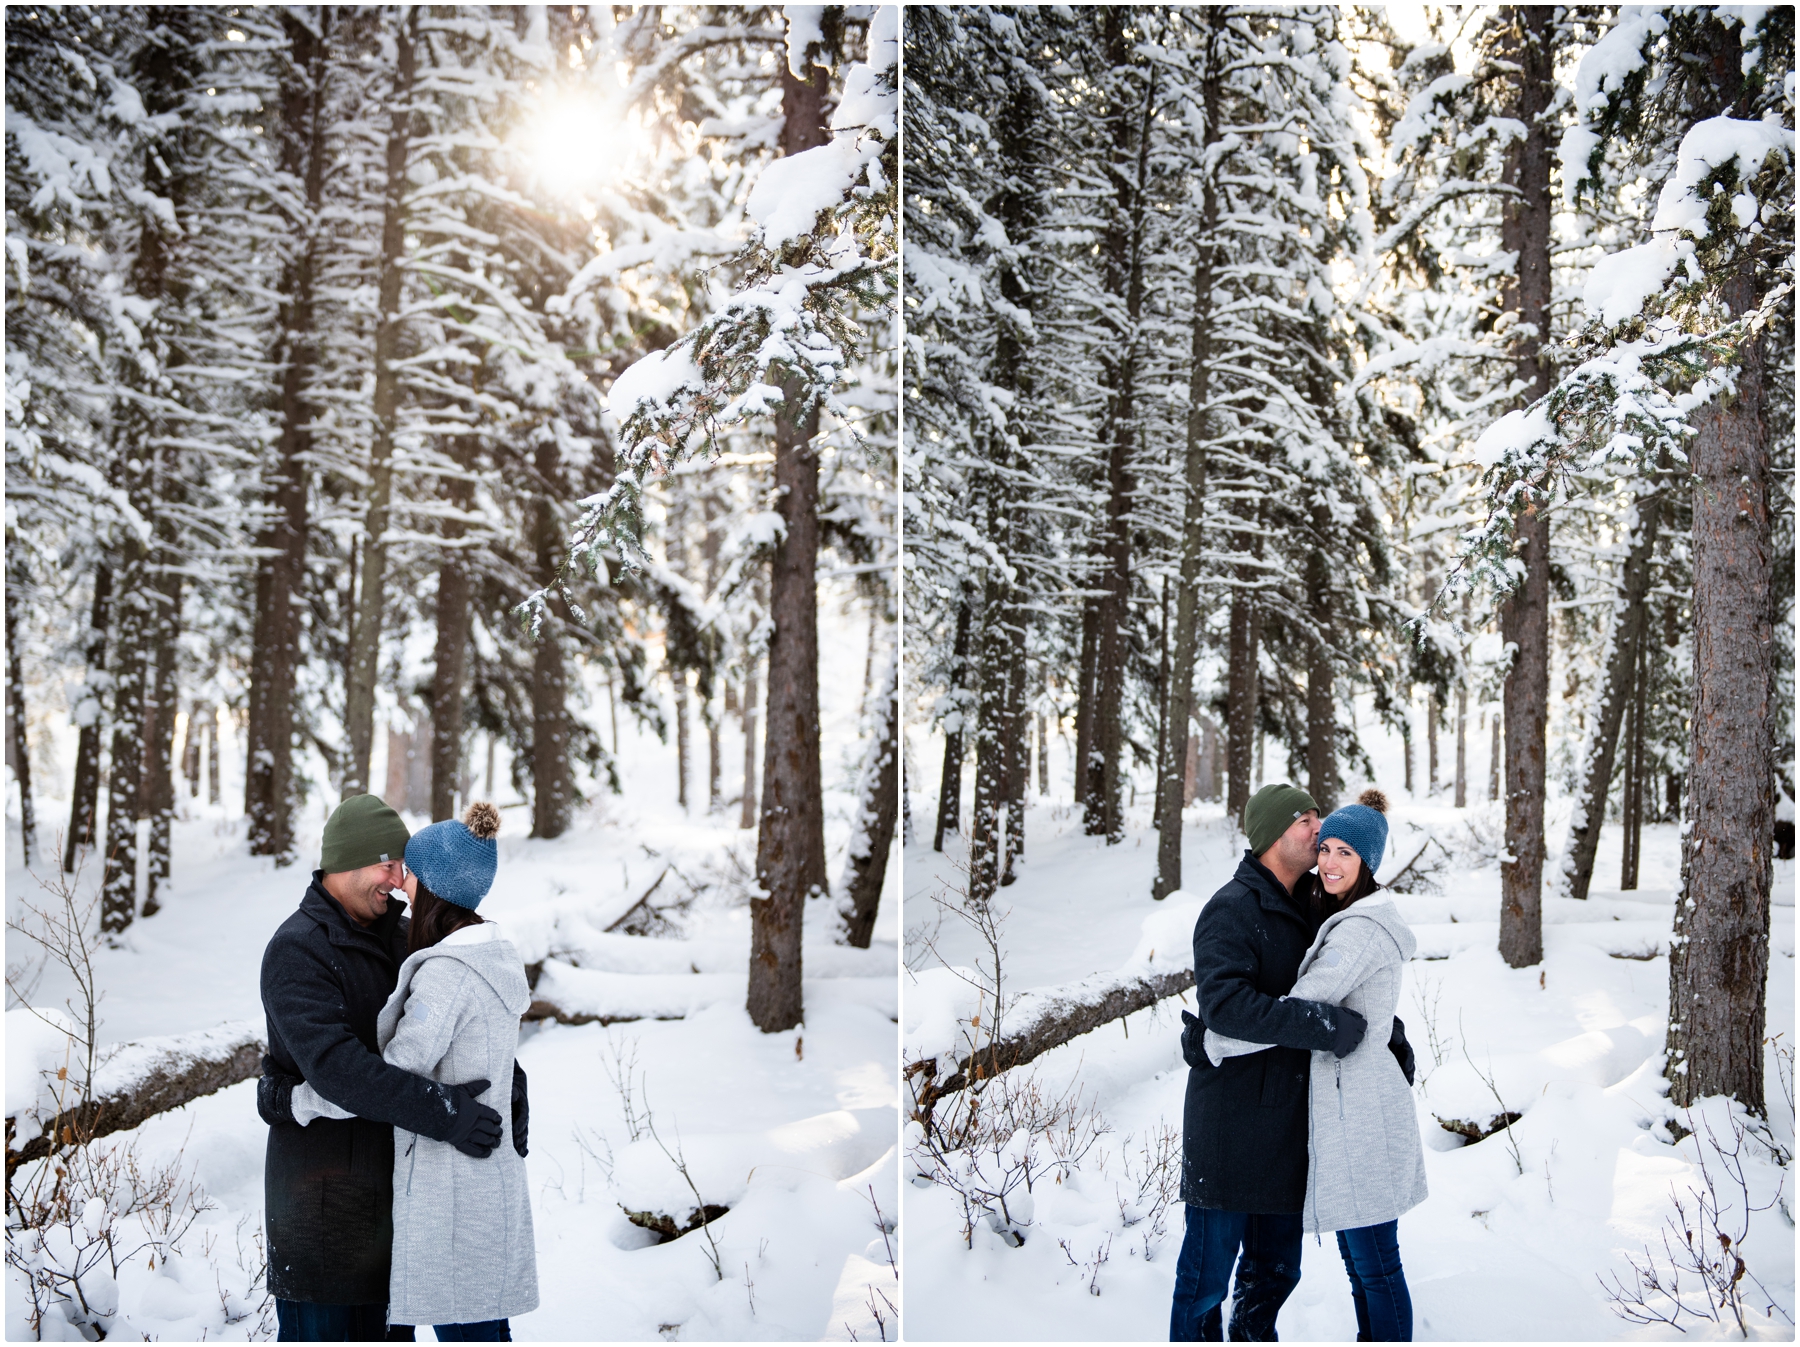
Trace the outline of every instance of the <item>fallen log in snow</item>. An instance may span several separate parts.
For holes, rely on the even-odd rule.
[[[252,1021],[237,1021],[199,1032],[126,1043],[110,1053],[95,1073],[91,1098],[45,1117],[44,1099],[70,1099],[68,1088],[39,1091],[39,1106],[7,1115],[7,1166],[9,1175],[17,1164],[46,1156],[55,1146],[135,1128],[153,1116],[256,1076],[265,1050],[261,1026]],[[24,1139],[15,1151],[15,1136]]]
[[[533,1001],[524,1018],[528,1020],[550,1020],[571,1025],[681,1019],[707,1007],[724,1002],[741,1004],[746,994],[746,973],[636,973],[577,967],[560,959],[546,958],[532,985]],[[893,977],[850,977],[805,978],[802,992],[810,1011],[856,1004],[897,1019],[897,986]]]
[[[905,1073],[914,1083],[915,1119],[926,1122],[938,1098],[1027,1062],[1092,1030],[1192,988],[1195,980],[1191,967],[1137,976],[1118,975],[1090,978],[1063,988],[1026,994],[1008,1011],[1012,1025],[1002,1036],[955,1062],[954,1069],[940,1080],[940,1063],[936,1056],[917,1059],[907,1065]]]

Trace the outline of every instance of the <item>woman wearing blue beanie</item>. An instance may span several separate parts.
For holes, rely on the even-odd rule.
[[[440,821],[412,835],[405,851],[410,953],[399,970],[397,987],[377,1018],[377,1043],[385,1060],[419,1076],[469,1086],[477,1098],[496,1103],[493,1081],[510,1084],[514,1108],[501,1110],[503,1128],[497,1146],[458,1146],[396,1128],[392,1248],[388,1323],[433,1326],[439,1341],[511,1341],[510,1318],[537,1308],[534,1237],[526,1170],[524,1078],[515,1061],[520,1020],[531,999],[521,957],[495,924],[476,913],[496,874],[499,813],[491,803],[476,802],[459,821]],[[301,1084],[294,1089],[295,1120],[348,1115]]]
[[[1370,1038],[1341,1060],[1328,1051],[1312,1053],[1308,1186],[1303,1218],[1308,1232],[1334,1231],[1351,1284],[1360,1340],[1409,1341],[1412,1335],[1412,1307],[1397,1244],[1397,1218],[1427,1198],[1422,1145],[1410,1084],[1397,1059],[1378,1038]],[[1319,826],[1317,872],[1304,878],[1295,896],[1308,899],[1321,926],[1288,997],[1348,1007],[1373,1024],[1388,1024],[1398,1004],[1403,967],[1416,949],[1416,940],[1391,899],[1381,896],[1375,877],[1387,844],[1386,797],[1369,789],[1353,804],[1336,809]],[[1224,1038],[1208,1030],[1205,1047],[1215,1062],[1269,1046]]]

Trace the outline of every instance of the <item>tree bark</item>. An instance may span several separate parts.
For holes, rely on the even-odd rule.
[[[368,791],[375,695],[385,594],[388,526],[392,485],[392,458],[399,410],[402,320],[400,310],[404,277],[407,176],[413,115],[411,103],[415,74],[418,9],[410,11],[397,36],[398,53],[386,148],[386,168],[373,387],[374,436],[371,443],[360,582],[350,646],[350,670],[346,695],[346,714],[349,748],[343,793],[346,797]]]
[[[1646,634],[1639,631],[1626,739],[1626,753],[1621,812],[1622,833],[1621,891],[1637,890],[1641,853],[1641,827],[1643,815],[1644,771],[1644,723],[1647,700],[1648,663]]]
[[[996,568],[989,567],[981,616],[976,729],[976,768],[969,851],[969,901],[985,905],[998,887],[1005,841],[1001,813],[1006,793],[1005,705],[1008,645],[1003,618],[1007,585]],[[991,499],[986,520],[990,538],[998,527],[998,509]]]
[[[142,915],[148,917],[158,912],[171,877],[171,832],[174,803],[173,742],[178,694],[177,665],[183,580],[172,559],[173,540],[166,531],[162,541],[166,563],[156,581],[156,611],[152,624],[152,643],[148,658],[153,667],[144,719],[146,740],[141,816],[149,819],[147,883]]]
[[[878,698],[870,747],[864,766],[839,912],[842,943],[859,948],[870,948],[898,812],[899,750],[898,651],[892,650],[881,665],[879,682],[872,689]]]
[[[147,545],[129,532],[121,544],[120,573],[122,578],[117,614],[117,640],[113,679],[112,735],[105,853],[101,901],[101,931],[114,939],[136,919],[137,823],[142,795],[145,739],[146,651],[152,601],[147,580]]]
[[[1527,573],[1500,606],[1501,639],[1515,651],[1504,683],[1506,810],[1499,944],[1500,954],[1514,969],[1541,962],[1543,950],[1541,922],[1549,643],[1549,528],[1540,496],[1532,492],[1515,518],[1515,549]],[[1518,376],[1526,385],[1522,399],[1526,405],[1549,393],[1552,369],[1543,355],[1549,336],[1551,289],[1551,129],[1545,118],[1554,98],[1552,35],[1553,10],[1547,6],[1524,6],[1502,11],[1512,35],[1512,57],[1520,65],[1515,108],[1526,134],[1507,151],[1507,181],[1521,193],[1505,202],[1501,246],[1517,255],[1517,280],[1510,297],[1523,335],[1516,346]]]
[[[1193,711],[1193,682],[1197,654],[1206,489],[1206,440],[1210,377],[1213,275],[1216,253],[1214,238],[1219,209],[1216,177],[1206,176],[1202,199],[1202,234],[1195,272],[1183,481],[1183,517],[1172,656],[1167,675],[1167,712],[1159,746],[1160,774],[1157,805],[1158,851],[1152,898],[1160,901],[1182,886],[1182,814],[1186,753],[1177,751],[1176,744],[1185,747]],[[1202,91],[1208,147],[1219,139],[1220,74],[1216,69],[1216,39],[1221,11],[1208,11],[1215,19],[1208,26],[1208,47]]]
[[[1465,808],[1467,804],[1467,721],[1468,703],[1466,686],[1458,686],[1456,696],[1455,741],[1455,771],[1454,802],[1455,808]]]
[[[533,726],[532,763],[533,791],[533,837],[559,837],[569,824],[573,800],[567,705],[567,678],[562,630],[569,613],[562,597],[552,595],[534,646],[532,690]],[[562,531],[555,503],[562,491],[559,447],[551,440],[537,446],[534,461],[537,496],[534,506],[533,535],[539,584],[549,585],[564,557]]]
[[[431,778],[431,815],[435,822],[455,817],[455,796],[462,766],[464,685],[471,620],[471,588],[466,562],[460,549],[449,549],[440,565],[436,601],[436,632],[431,713],[432,741]],[[460,534],[461,524],[453,523],[447,527]]]
[[[756,768],[758,760],[757,742],[759,695],[756,661],[753,656],[748,662],[741,708],[742,723],[744,738],[744,758],[739,827],[748,830],[756,826],[758,817]]]
[[[1227,812],[1234,824],[1242,829],[1244,811],[1252,792],[1253,763],[1258,707],[1259,624],[1256,619],[1255,598],[1243,588],[1234,592],[1229,617],[1227,716]],[[1254,574],[1246,567],[1238,567],[1239,581],[1246,581]]]
[[[1120,101],[1113,114],[1113,157],[1108,167],[1115,204],[1102,242],[1108,292],[1123,303],[1125,329],[1114,334],[1119,353],[1106,371],[1112,394],[1104,524],[1105,577],[1097,620],[1097,649],[1093,751],[1099,766],[1098,829],[1110,845],[1123,842],[1122,782],[1127,630],[1130,619],[1131,557],[1131,515],[1136,493],[1134,458],[1137,438],[1136,383],[1142,348],[1140,328],[1144,296],[1143,249],[1147,173],[1156,76],[1154,66],[1146,77],[1142,105]],[[1127,16],[1118,7],[1105,7],[1100,16],[1114,75],[1131,67],[1135,53],[1126,33]]]
[[[64,872],[73,872],[77,867],[79,849],[93,845],[97,818],[101,744],[104,725],[103,701],[107,652],[107,635],[111,617],[112,568],[103,560],[95,568],[86,653],[87,679],[72,714],[80,727],[72,788],[70,822],[62,860]]]
[[[1005,758],[1006,851],[1001,885],[1013,884],[1025,854],[1025,803],[1029,772],[1029,722],[1025,708],[1024,692],[1027,674],[1027,637],[1028,609],[1017,586],[1011,586],[1006,610],[1007,676],[1005,719]],[[1014,538],[1019,536],[1015,525]]]
[[[294,15],[284,13],[283,24],[291,49],[291,62],[280,81],[280,153],[282,173],[304,183],[308,235],[283,278],[281,430],[272,495],[275,519],[257,545],[269,552],[258,564],[249,689],[245,810],[250,854],[275,856],[279,866],[293,861],[292,774],[293,698],[299,655],[295,601],[303,584],[309,525],[306,488],[314,408],[305,396],[317,358],[314,293],[317,242],[313,230],[323,198],[325,130],[323,90],[331,8],[317,8],[318,36]]]
[[[1440,769],[1439,748],[1439,734],[1441,717],[1439,696],[1435,689],[1428,689],[1427,702],[1427,795],[1436,793]]]
[[[1101,830],[1100,775],[1094,751],[1096,709],[1094,704],[1097,679],[1100,601],[1097,596],[1087,595],[1082,602],[1082,640],[1077,678],[1076,741],[1073,788],[1074,800],[1083,808],[1083,833],[1096,836]],[[1099,554],[1096,547],[1092,559],[1099,560]]]
[[[1492,714],[1491,728],[1489,798],[1492,801],[1500,799],[1504,757],[1501,709],[1496,708]]]
[[[1587,899],[1613,774],[1621,724],[1632,689],[1641,646],[1647,642],[1650,563],[1657,537],[1661,511],[1661,490],[1653,489],[1638,496],[1629,530],[1629,543],[1604,651],[1602,680],[1591,711],[1582,760],[1581,781],[1561,872],[1565,897]]]
[[[773,630],[770,639],[762,806],[756,860],[759,894],[751,900],[752,929],[747,1001],[749,1017],[765,1033],[792,1029],[803,1019],[801,934],[805,902],[811,894],[826,892],[820,753],[816,565],[819,536],[818,506],[817,407],[795,419],[802,388],[797,378],[783,383],[784,401],[776,416],[774,483],[784,529],[771,563],[770,613]],[[807,63],[804,81],[783,64],[780,75],[783,94],[782,155],[791,156],[827,142],[825,110],[826,76],[823,66]]]
[[[1041,798],[1047,798],[1050,791],[1047,743],[1047,719],[1043,712],[1036,712],[1036,765],[1038,785],[1038,793]]]
[[[1692,537],[1695,702],[1691,719],[1686,811],[1682,842],[1683,883],[1671,940],[1667,1077],[1675,1106],[1723,1093],[1764,1115],[1764,1053],[1774,826],[1772,573],[1770,432],[1766,412],[1764,336],[1757,334],[1743,350],[1735,395],[1722,395],[1698,414],[1688,459],[1693,482]],[[1755,264],[1746,260],[1725,293],[1732,312],[1741,315],[1757,305]]]
[[[949,696],[954,705],[955,728],[946,730],[945,745],[933,846],[934,851],[942,852],[945,833],[960,832],[961,777],[965,749],[963,727],[969,718],[969,709],[965,701],[971,621],[971,608],[966,595],[958,603],[950,681]]]
[[[1328,563],[1324,553],[1316,549],[1308,557],[1308,585],[1311,626],[1307,654],[1308,791],[1316,801],[1322,817],[1336,807],[1337,791],[1334,674],[1331,651],[1333,641]],[[1329,527],[1329,520],[1315,519],[1315,527]]]
[[[23,601],[18,586],[11,586],[7,598],[5,623],[8,663],[8,709],[9,749],[20,798],[20,836],[23,863],[28,868],[34,863],[35,813],[32,791],[24,685],[17,616]]]

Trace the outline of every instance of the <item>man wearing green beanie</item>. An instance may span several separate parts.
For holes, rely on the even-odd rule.
[[[1286,783],[1263,787],[1247,803],[1242,824],[1249,843],[1233,877],[1204,905],[1193,934],[1198,1016],[1183,1012],[1182,1047],[1190,1072],[1184,1110],[1182,1196],[1186,1212],[1185,1234],[1177,1263],[1170,1332],[1171,1341],[1221,1340],[1221,1306],[1236,1267],[1230,1340],[1274,1340],[1277,1314],[1299,1280],[1307,1167],[1311,1051],[1331,1051],[1341,1058],[1353,1050],[1367,1028],[1362,1016],[1346,1008],[1287,998],[1318,924],[1294,890],[1315,864],[1320,812],[1310,794]],[[1203,1052],[1206,1028],[1277,1046],[1259,1055],[1229,1058],[1216,1068]]]
[[[282,923],[265,951],[260,978],[269,1045],[258,1090],[258,1110],[270,1129],[264,1168],[269,1291],[275,1296],[282,1340],[379,1340],[386,1338],[392,1239],[394,1126],[451,1144],[477,1158],[486,1158],[502,1136],[500,1114],[478,1098],[491,1086],[485,1079],[449,1086],[390,1066],[377,1051],[376,1017],[396,986],[410,934],[404,902],[390,894],[403,883],[409,830],[396,812],[372,794],[345,798],[325,824],[319,865],[297,910]],[[302,1081],[354,1117],[296,1116],[292,1091]],[[393,1336],[411,1339],[411,1329],[396,1329]]]

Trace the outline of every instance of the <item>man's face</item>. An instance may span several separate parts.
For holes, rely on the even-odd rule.
[[[1278,840],[1274,849],[1285,867],[1296,874],[1303,874],[1313,868],[1317,861],[1317,841],[1321,820],[1318,810],[1305,810],[1290,826]]]
[[[358,870],[324,876],[325,887],[353,919],[367,925],[386,913],[389,891],[400,886],[404,878],[404,864],[396,859],[364,867]]]

